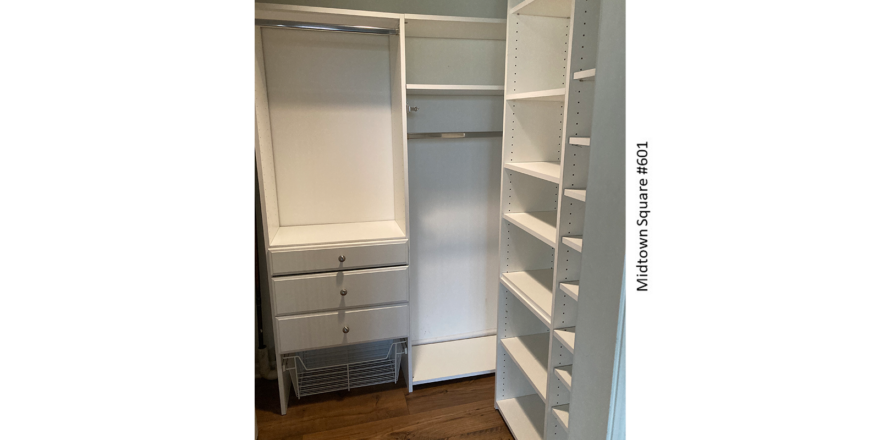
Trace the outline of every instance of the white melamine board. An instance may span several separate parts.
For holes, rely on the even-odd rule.
[[[552,411],[554,415],[559,421],[562,425],[566,431],[568,431],[569,419],[569,404],[557,406],[552,408]]]
[[[430,344],[412,346],[414,365],[413,382],[416,385],[495,372],[496,352],[496,335],[458,340]]]
[[[407,84],[407,94],[412,95],[503,95],[503,85],[449,85],[427,84]]]
[[[542,212],[514,213],[506,213],[502,218],[516,225],[545,243],[554,247],[556,246],[556,219],[557,215],[556,211],[546,211]]]
[[[486,131],[501,131],[503,126],[503,115],[504,108],[503,99],[499,96],[449,96],[410,94],[407,98],[407,103],[411,106],[418,107],[418,111],[407,113],[408,133],[420,133]],[[455,149],[457,145],[468,145],[470,139],[442,140],[438,141],[434,139],[410,139],[408,143],[410,150],[428,142],[436,142],[431,144],[439,148],[446,146]],[[483,140],[497,144],[500,152],[500,139]],[[415,173],[411,173],[412,177],[416,177]],[[498,164],[493,164],[494,169]]]
[[[502,344],[509,355],[528,379],[535,389],[542,400],[546,400],[547,372],[547,366],[549,351],[548,334],[544,333],[542,334],[532,335],[501,339]]]
[[[523,100],[544,101],[555,101],[560,102],[564,101],[565,93],[565,88],[557,88],[559,89],[544,90],[529,92],[516,93],[507,95],[506,99],[509,101]]]
[[[549,181],[538,179],[528,175],[504,169],[503,171],[505,179],[503,186],[503,193],[502,198],[505,213],[552,211],[558,209],[558,195],[559,185]],[[510,160],[504,163],[512,163]]]
[[[308,22],[312,23],[389,28],[398,29],[400,14],[344,9],[262,3],[255,3],[255,18],[276,20]]]
[[[543,401],[539,396],[534,394],[530,395],[497,401],[497,406],[515,439],[518,440],[542,440],[543,436],[545,405]]]
[[[570,390],[572,385],[572,365],[558,367],[554,369],[554,373],[568,390]]]
[[[560,329],[554,331],[555,336],[570,352],[574,353],[575,334],[574,327],[569,329]]]
[[[263,29],[262,33],[275,164],[276,182],[281,226],[381,221],[395,219],[391,107],[391,83],[389,37],[347,33],[315,32],[279,29]]]
[[[338,243],[361,241],[377,241],[406,238],[396,221],[378,221],[373,222],[326,224],[299,226],[280,227],[271,243],[272,247]]]
[[[574,236],[564,237],[563,236],[562,243],[574,250],[579,251],[577,252],[582,252],[582,245],[583,241],[582,237]]]
[[[554,248],[512,223],[504,220],[501,224],[501,251],[500,256],[501,272],[514,272],[527,270],[552,269],[554,258]]]
[[[500,19],[465,17],[405,14],[405,26],[408,37],[463,39],[488,40],[506,40],[506,19]]]
[[[569,281],[571,282],[560,283],[560,289],[568,295],[577,302],[579,294],[579,281]]]
[[[582,146],[590,146],[590,138],[584,137],[570,137],[569,142],[571,145]]]
[[[551,290],[553,278],[553,269],[543,269],[537,270],[503,273],[501,276],[502,283],[531,311],[546,325],[550,327],[550,314],[552,299],[552,294]]]
[[[411,226],[410,261],[411,342],[440,339],[456,335],[490,334],[496,330],[498,283],[499,196],[501,148],[498,138],[430,139],[409,141],[410,201]]]
[[[394,203],[394,218],[401,230],[408,236],[409,232],[408,201],[409,188],[408,184],[407,159],[408,154],[407,150],[406,91],[404,68],[405,64],[404,37],[403,22],[401,18],[399,23],[401,30],[399,35],[388,37],[391,80],[391,138]],[[412,362],[407,363],[411,368]]]
[[[510,14],[516,14],[542,16],[552,17],[567,18],[571,16],[572,4],[572,0],[525,0],[514,7],[510,9]]]
[[[572,75],[574,80],[589,80],[595,78],[596,70],[595,68],[576,72]]]
[[[557,162],[527,162],[515,163],[509,162],[504,165],[504,168],[519,172],[534,177],[558,184],[560,180],[560,164]]]
[[[261,213],[264,231],[264,242],[266,247],[279,229],[278,202],[275,184],[275,167],[274,163],[266,82],[261,30],[257,26],[255,33],[255,121],[256,128],[255,147],[259,192],[261,196]]]
[[[562,18],[543,17],[519,15],[510,15],[508,23],[506,93],[511,94],[565,88],[568,76],[568,66],[569,20]]]
[[[304,315],[297,315],[274,318],[280,337],[277,341],[277,350],[281,353],[286,353],[304,350],[389,339],[407,336],[408,311],[406,305],[393,306],[328,312]],[[349,333],[342,332],[345,326],[349,327]]]
[[[425,38],[415,38],[407,37],[406,42],[406,62],[407,82],[411,84],[449,84],[472,85],[498,85],[504,82],[504,56],[505,40],[476,40]]]
[[[585,201],[586,194],[586,190],[582,189],[564,189],[564,196],[583,202]]]
[[[563,138],[563,107],[561,103],[541,101],[508,101],[505,106],[505,162],[559,162],[561,158],[561,149]]]

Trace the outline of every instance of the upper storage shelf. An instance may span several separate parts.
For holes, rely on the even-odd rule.
[[[436,84],[407,84],[407,94],[412,95],[504,95],[504,85],[450,85],[444,84],[440,85]]]
[[[511,101],[516,100],[549,101],[555,101],[560,102],[564,101],[565,93],[565,87],[562,88],[536,91],[511,94],[507,96],[507,100]]]
[[[406,37],[431,38],[469,39],[486,40],[506,40],[506,19],[497,19],[462,17],[409,14],[405,14]]]
[[[566,18],[570,17],[572,9],[572,0],[524,0],[516,6],[510,9],[509,14],[516,14],[542,16],[549,17]]]

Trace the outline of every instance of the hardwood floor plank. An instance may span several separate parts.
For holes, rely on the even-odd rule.
[[[303,440],[321,440],[364,439],[380,440],[391,439],[444,439],[452,437],[484,432],[504,425],[503,419],[495,409],[492,401],[481,401],[454,407],[444,408],[406,416],[392,418],[303,436]]]
[[[405,384],[394,389],[374,392],[359,392],[332,393],[304,398],[300,401],[293,400],[285,417],[275,412],[257,410],[257,422],[260,428],[260,440],[283,439],[300,439],[304,434],[323,431],[401,416],[408,414],[405,396],[407,390]],[[275,385],[275,395],[277,396],[277,385]]]
[[[425,385],[415,387],[414,392],[406,395],[407,406],[411,415],[432,410],[456,406],[479,401],[491,400],[494,408],[494,394],[495,378],[494,374],[478,377]]]

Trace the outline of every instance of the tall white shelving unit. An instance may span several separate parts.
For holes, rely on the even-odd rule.
[[[576,418],[577,410],[569,412],[576,336],[586,193],[589,163],[599,12],[599,0],[510,0],[508,17],[504,131],[502,159],[500,255],[496,368],[496,405],[517,440],[568,438],[569,414]]]

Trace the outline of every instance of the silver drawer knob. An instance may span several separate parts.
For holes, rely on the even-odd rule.
[[[344,262],[346,258],[344,255],[340,255],[338,258],[339,263],[340,262]]]
[[[349,328],[348,326],[344,326],[342,330],[344,334],[345,333],[349,333]]]
[[[346,289],[342,289],[341,291],[340,289],[340,295],[344,296],[347,295],[347,291]]]

